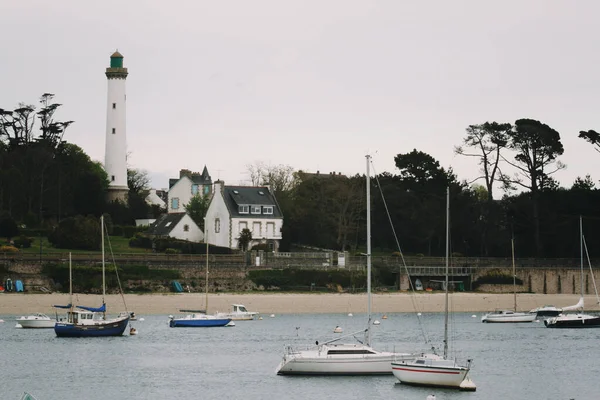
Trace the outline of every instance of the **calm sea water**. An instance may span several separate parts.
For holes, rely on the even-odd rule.
[[[274,375],[286,343],[301,347],[336,336],[331,332],[339,324],[347,333],[364,328],[366,315],[279,315],[254,321],[238,321],[233,328],[168,328],[167,316],[143,316],[145,321],[134,322],[139,335],[113,338],[72,339],[55,337],[53,330],[24,330],[15,328],[15,316],[0,316],[6,323],[0,323],[0,400],[19,399],[22,391],[29,391],[40,400],[161,399],[361,399],[424,399],[432,392],[439,399],[598,399],[597,381],[600,376],[599,345],[600,329],[576,330],[556,330],[545,328],[542,322],[526,324],[483,324],[469,314],[454,314],[451,333],[459,357],[475,359],[471,377],[478,387],[475,393],[398,385],[393,376],[377,377],[283,377]],[[373,327],[373,344],[376,349],[403,351],[426,350],[415,314],[388,314],[388,319]],[[434,344],[441,341],[443,318],[442,314],[425,314],[422,318]]]

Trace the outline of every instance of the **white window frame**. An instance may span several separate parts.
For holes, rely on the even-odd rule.
[[[215,220],[215,233],[219,233],[220,231],[220,220],[221,219],[217,218]]]
[[[171,209],[177,210],[178,208],[179,210],[179,198],[176,197],[171,199]],[[176,203],[177,207],[172,206]]]
[[[261,214],[261,206],[252,205],[251,208],[251,214]]]
[[[273,206],[263,206],[262,209],[262,213],[268,215],[272,215],[274,211],[274,210]]]
[[[241,214],[248,214],[249,212],[249,206],[247,205],[239,205],[238,208],[238,212]]]

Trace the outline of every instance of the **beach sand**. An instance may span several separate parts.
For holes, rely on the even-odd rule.
[[[324,294],[258,293],[254,292],[246,294],[209,294],[209,313],[229,311],[231,304],[244,304],[249,311],[257,311],[263,314],[322,313],[364,313],[367,309],[367,294]],[[182,293],[180,294],[128,294],[124,296],[128,312],[134,311],[139,315],[160,315],[179,314],[179,309],[205,309],[205,295],[197,293]],[[418,293],[413,295],[406,293],[372,294],[372,311],[376,314],[399,312],[444,312],[444,293]],[[0,293],[0,315],[25,315],[38,312],[54,314],[53,304],[65,305],[69,303],[69,295],[60,293],[44,294]],[[450,297],[451,309],[456,312],[486,312],[501,308],[512,309],[514,302],[513,294],[468,293],[452,293]],[[546,304],[562,307],[576,304],[580,296],[571,294],[518,294],[518,311],[527,311]],[[75,304],[97,307],[102,303],[102,295],[91,295],[77,294],[72,296]],[[121,295],[106,295],[106,302],[109,314],[116,314],[125,309]],[[586,310],[599,310],[595,296],[586,296]]]

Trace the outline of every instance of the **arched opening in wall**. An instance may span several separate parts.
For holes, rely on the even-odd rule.
[[[574,294],[576,293],[575,286],[576,288],[575,283],[575,277],[573,274],[572,281],[572,293]]]
[[[559,294],[561,294],[562,290],[561,285],[561,277],[562,276],[558,275],[557,292]]]
[[[528,275],[528,292],[530,293],[534,292],[532,290],[532,279],[531,275]]]

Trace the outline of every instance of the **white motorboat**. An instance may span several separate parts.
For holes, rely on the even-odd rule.
[[[282,360],[276,370],[277,375],[380,375],[392,373],[390,365],[393,359],[403,359],[414,358],[414,355],[406,353],[398,353],[377,351],[371,347],[371,327],[372,323],[371,308],[371,240],[370,189],[370,156],[366,155],[366,172],[367,230],[367,294],[368,304],[367,308],[368,314],[367,328],[363,331],[348,334],[321,344],[317,341],[315,347],[307,350],[296,350],[290,346],[286,347]],[[364,340],[359,343],[342,344],[339,340],[364,333]]]
[[[27,316],[22,316],[17,319],[17,323],[23,328],[33,328],[37,329],[42,328],[54,328],[56,321],[55,319],[49,317],[45,314],[41,313],[37,313]]]
[[[531,310],[530,313],[535,314],[537,318],[542,317],[549,317],[556,316],[560,315],[563,311],[563,309],[561,308],[556,307],[552,305],[545,305]]]
[[[536,318],[538,314],[529,313],[515,312],[512,310],[496,310],[481,317],[481,322],[486,323],[522,323],[533,322]]]
[[[248,311],[244,305],[238,304],[232,304],[232,308],[230,312],[226,313],[217,312],[215,315],[220,318],[228,318],[235,321],[238,320],[254,320],[255,316],[259,314],[259,312],[252,311]]]
[[[513,282],[514,304],[514,309],[510,310],[500,309],[486,314],[482,316],[481,321],[483,323],[525,323],[532,322],[537,318],[537,314],[520,312],[517,312],[516,274],[514,244],[514,239],[511,239],[512,266],[513,268]]]
[[[449,188],[447,194],[446,244],[445,301],[444,341],[443,357],[436,354],[423,354],[408,360],[396,360],[391,363],[392,371],[395,377],[403,384],[455,388],[467,391],[475,391],[476,387],[468,377],[471,366],[471,360],[467,361],[466,365],[461,365],[454,359],[448,358],[448,332],[449,298],[448,288],[449,283]]]

